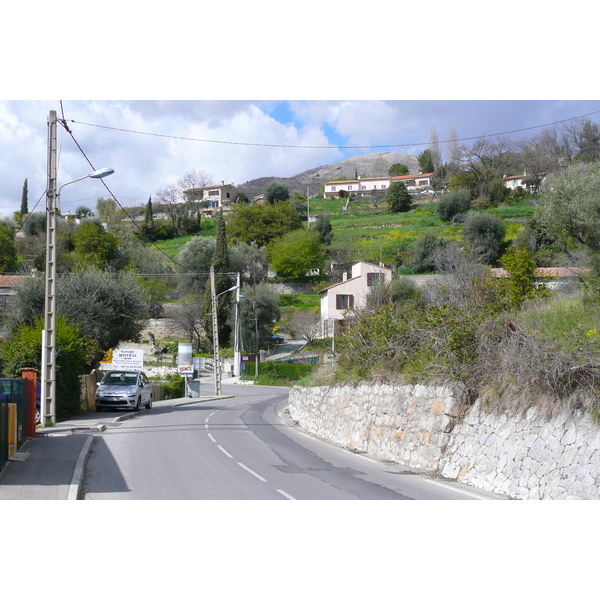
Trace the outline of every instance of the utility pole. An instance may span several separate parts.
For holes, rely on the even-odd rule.
[[[253,309],[255,332],[255,384],[258,378],[259,366],[258,332],[258,327],[256,307],[256,285],[255,268],[255,264],[253,261],[252,266],[252,271],[253,293]]]
[[[235,321],[234,344],[234,376],[239,377],[241,373],[241,333],[240,310],[240,298],[241,276],[238,271],[237,276],[236,304],[235,307]]]
[[[44,328],[42,337],[41,392],[41,399],[40,413],[42,425],[50,418],[52,425],[56,425],[56,235],[57,195],[57,116],[56,111],[50,111],[48,121],[48,153],[47,208],[45,294],[45,305]]]
[[[217,301],[214,266],[211,266],[210,271],[211,296],[212,310],[213,345],[215,382],[215,393],[217,396],[221,396],[221,372],[220,355],[218,329],[217,314]]]

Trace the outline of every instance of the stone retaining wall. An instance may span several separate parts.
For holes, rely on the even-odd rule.
[[[481,489],[519,499],[600,499],[600,426],[584,413],[564,414],[545,421],[532,408],[522,417],[489,414],[482,410],[479,400],[468,410],[455,398],[449,388],[420,386],[393,386],[378,384],[366,384],[357,387],[343,386],[303,388],[296,386],[289,393],[289,415],[311,433],[345,447],[398,463],[409,469],[422,470],[465,483]]]

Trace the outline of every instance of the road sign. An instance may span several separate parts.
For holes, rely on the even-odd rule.
[[[180,376],[192,376],[194,371],[193,365],[183,365],[178,367],[178,372]]]

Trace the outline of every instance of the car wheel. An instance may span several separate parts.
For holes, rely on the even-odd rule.
[[[36,424],[40,424],[41,422],[41,414],[39,409],[36,409]]]
[[[146,410],[147,408],[148,410],[152,408],[152,395],[150,395],[149,400],[146,406]]]
[[[141,397],[142,396],[138,397],[137,401],[133,409],[136,412],[140,410],[141,404]]]
[[[97,411],[95,412],[100,412],[102,411],[102,407],[98,406],[96,406],[95,410]]]

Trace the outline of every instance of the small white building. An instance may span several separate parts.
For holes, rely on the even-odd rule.
[[[532,176],[527,174],[526,170],[522,175],[504,176],[503,179],[504,185],[512,191],[519,187],[526,189],[530,193],[537,191],[531,183],[532,179]],[[537,173],[536,176],[540,183],[542,182],[546,175],[545,171],[544,173]]]
[[[322,337],[332,337],[336,323],[343,321],[356,309],[365,308],[370,288],[380,283],[390,283],[394,274],[392,269],[365,261],[360,261],[352,265],[350,277],[344,272],[343,281],[328,287],[321,291],[320,306],[320,318],[322,330]]]

